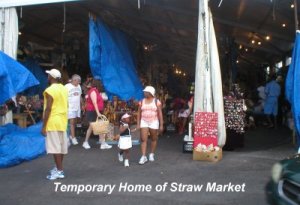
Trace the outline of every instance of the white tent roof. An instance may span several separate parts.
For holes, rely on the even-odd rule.
[[[79,1],[77,0],[1,0],[0,3],[0,7],[2,8],[13,7],[20,6],[33,5],[42,4],[55,3],[62,2]]]

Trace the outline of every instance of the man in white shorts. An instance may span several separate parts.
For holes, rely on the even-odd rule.
[[[81,79],[80,75],[74,74],[72,77],[71,81],[72,82],[65,85],[68,91],[68,116],[70,128],[70,137],[69,137],[73,145],[77,145],[79,143],[78,142],[75,136],[75,130],[76,122],[77,118],[80,118],[81,114],[81,98],[82,90],[80,85]]]

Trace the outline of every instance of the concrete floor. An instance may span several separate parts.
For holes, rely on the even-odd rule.
[[[264,188],[270,176],[270,171],[273,164],[287,156],[293,154],[295,150],[291,143],[290,133],[287,129],[270,130],[262,128],[248,131],[246,135],[246,144],[245,148],[229,152],[223,152],[223,159],[217,163],[211,163],[192,160],[192,154],[182,153],[182,144],[181,137],[174,134],[166,134],[160,138],[156,155],[156,161],[142,166],[137,163],[140,156],[139,146],[134,146],[131,152],[130,167],[125,169],[117,159],[117,149],[115,145],[111,150],[100,150],[94,139],[91,140],[92,149],[84,150],[80,145],[71,147],[64,163],[66,179],[55,181],[68,185],[72,184],[97,185],[116,185],[115,189],[110,195],[105,192],[66,193],[61,191],[55,192],[56,187],[53,181],[49,181],[45,179],[48,170],[53,167],[52,156],[44,156],[30,162],[26,162],[14,167],[0,170],[0,205],[28,204],[32,205],[53,204],[75,205],[80,204],[107,204],[111,205],[122,204],[141,204],[145,205],[162,204],[186,204],[221,205],[225,204],[236,205],[250,205],[256,204],[263,205],[267,204],[265,198]],[[148,192],[118,192],[119,184],[126,183],[133,185],[150,185],[154,190],[157,185],[168,183],[165,193],[152,190]],[[208,192],[204,189],[208,183],[215,183],[220,184],[245,184],[245,192]],[[181,183],[189,185],[204,185],[202,192],[170,192],[170,183]]]

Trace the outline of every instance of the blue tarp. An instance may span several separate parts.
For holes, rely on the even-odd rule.
[[[99,19],[95,21],[90,18],[89,27],[89,35],[90,65],[92,73],[94,77],[99,77],[110,99],[115,95],[124,100],[136,99],[139,100],[143,98],[143,88],[135,69],[136,65],[134,54],[133,44],[129,37],[124,33],[116,29],[110,28],[103,23]]]
[[[286,80],[285,89],[285,94],[288,101],[290,102],[292,109],[295,125],[296,131],[298,138],[298,144],[300,147],[300,79],[300,36],[299,32],[297,32],[293,52],[291,64],[290,64]]]
[[[39,84],[38,80],[22,65],[1,51],[0,52],[0,94],[0,104],[3,104],[12,97],[30,87]]]
[[[8,124],[0,127],[0,168],[3,168],[13,166],[25,161],[31,160],[45,153],[45,137],[41,134],[42,122],[27,128],[21,128],[13,124]]]
[[[41,68],[36,60],[32,58],[26,58],[25,62],[23,64],[35,77],[35,78],[39,80],[40,84],[35,86],[31,87],[25,91],[25,95],[30,95],[30,96],[34,95],[38,95],[42,96],[43,93],[46,88],[47,88],[48,84],[48,79],[47,75],[43,69]]]

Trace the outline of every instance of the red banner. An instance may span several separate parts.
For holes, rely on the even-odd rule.
[[[218,140],[218,117],[217,113],[209,112],[197,112],[195,113],[194,122],[194,147],[201,143],[207,146],[211,144],[213,144],[213,146],[217,146]]]

